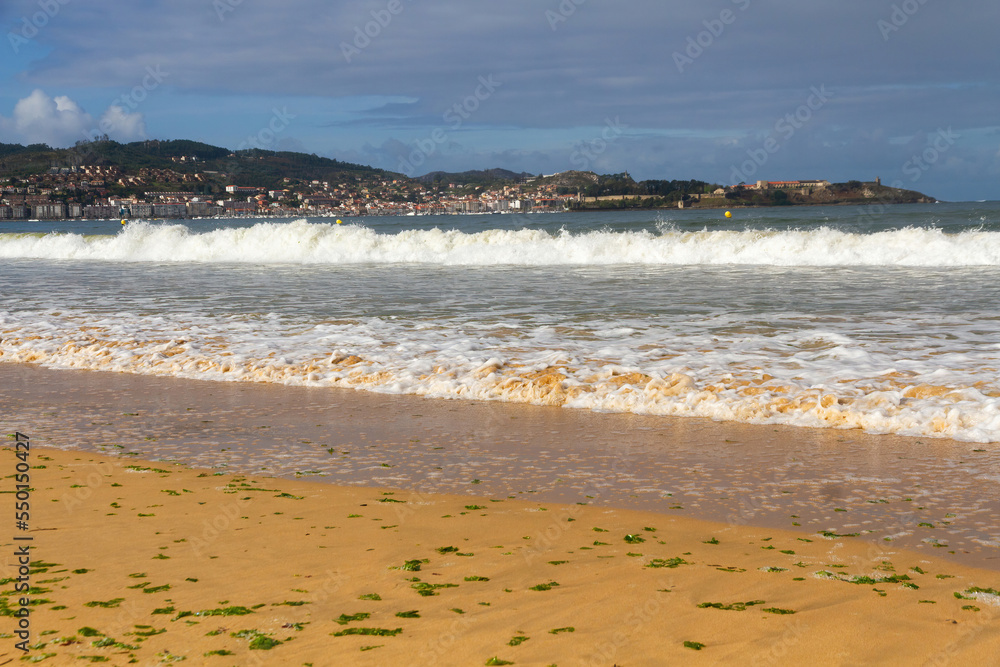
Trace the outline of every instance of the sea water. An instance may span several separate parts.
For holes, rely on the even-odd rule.
[[[777,208],[738,210],[727,221],[720,211],[666,211],[520,215],[346,218],[341,225],[328,218],[132,222],[124,228],[117,221],[0,222],[0,361],[224,381],[339,387],[440,398],[521,402],[573,409],[700,417],[751,423],[837,428],[1000,443],[1000,202],[872,207]]]

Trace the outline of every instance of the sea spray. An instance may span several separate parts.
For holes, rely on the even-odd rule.
[[[714,265],[807,266],[1000,267],[1000,231],[969,230],[949,234],[939,229],[911,227],[868,233],[849,232],[824,226],[812,229],[778,230],[767,229],[682,231],[664,224],[659,231],[548,231],[537,229],[467,231],[432,229],[382,233],[360,224],[339,225],[301,220],[288,223],[263,222],[249,227],[196,232],[181,224],[133,223],[115,236],[85,236],[77,234],[0,234],[0,258],[142,262],[175,262],[330,265],[357,264],[414,264],[454,266],[604,266],[611,265],[694,266]]]

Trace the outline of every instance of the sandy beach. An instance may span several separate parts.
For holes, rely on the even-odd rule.
[[[193,664],[358,665],[562,665],[747,664],[987,664],[1000,648],[995,628],[999,598],[975,590],[1000,587],[1000,575],[908,552],[873,547],[854,538],[807,538],[787,531],[732,526],[636,511],[363,488],[208,472],[160,462],[43,449],[32,451],[33,501],[32,655],[49,664],[79,664],[80,658],[117,664],[170,664],[184,657]],[[4,655],[18,658],[8,638]],[[8,557],[6,577],[17,576]]]
[[[988,503],[968,512],[974,477],[941,474],[980,446],[935,441],[936,465],[923,461],[912,439],[875,438],[852,432],[814,432],[673,419],[657,429],[640,417],[494,404],[439,401],[282,387],[199,382],[1,365],[5,435],[18,429],[31,437],[31,526],[31,573],[30,656],[47,664],[80,664],[80,658],[112,664],[325,665],[418,665],[899,664],[986,664],[1000,649],[995,627],[1000,611],[995,550],[969,537],[990,534]],[[8,611],[18,612],[16,541],[4,539]],[[929,541],[918,510],[949,518]],[[2,652],[6,659],[20,659],[12,616]],[[912,456],[894,460],[895,477],[882,474],[897,447],[907,446]],[[7,438],[5,471],[16,472],[14,440]],[[865,476],[850,451],[869,446]],[[897,497],[894,486],[908,486],[914,498]]]

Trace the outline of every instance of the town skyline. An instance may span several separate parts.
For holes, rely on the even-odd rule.
[[[10,153],[11,145],[0,146],[7,159],[0,162],[0,221],[31,220],[183,219],[215,217],[343,217],[464,214],[526,214],[546,212],[673,208],[690,209],[801,205],[856,204],[860,215],[869,215],[872,208],[895,203],[932,203],[937,201],[920,193],[884,187],[880,179],[833,184],[826,180],[763,181],[723,186],[695,180],[656,180],[637,182],[627,173],[608,175],[574,171],[538,176],[495,170],[449,174],[438,172],[416,179],[363,166],[320,160],[315,173],[329,173],[325,178],[306,178],[277,175],[248,175],[250,168],[260,170],[259,160],[282,161],[291,174],[301,170],[301,165],[287,165],[294,153],[270,154],[260,151],[225,154],[225,163],[232,173],[209,169],[219,163],[204,154],[227,150],[186,141],[166,144],[168,151],[180,146],[197,148],[202,154],[160,156],[159,165],[176,165],[182,172],[169,167],[130,167],[109,163],[92,145],[80,144],[74,150],[51,153],[52,167],[18,175],[4,174],[25,170],[14,168],[18,152]],[[258,182],[272,181],[280,185],[236,185],[233,181]],[[160,142],[143,142],[143,146],[160,154]],[[127,147],[105,140],[99,146],[119,150]],[[20,157],[36,154],[21,146]],[[87,157],[106,164],[86,164]]]

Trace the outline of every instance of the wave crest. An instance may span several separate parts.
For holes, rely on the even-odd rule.
[[[938,229],[908,228],[861,234],[824,227],[806,230],[720,230],[682,231],[662,225],[658,233],[642,231],[549,232],[535,229],[478,231],[408,230],[393,234],[380,233],[362,225],[318,223],[302,219],[287,223],[264,222],[248,227],[195,232],[185,226],[135,222],[115,236],[85,236],[77,234],[0,234],[0,258],[134,262],[266,263],[285,264],[433,264],[463,266],[519,265],[528,266],[571,265],[665,265],[862,266],[955,267],[962,266],[1000,266],[1000,232],[972,230],[950,235]]]

